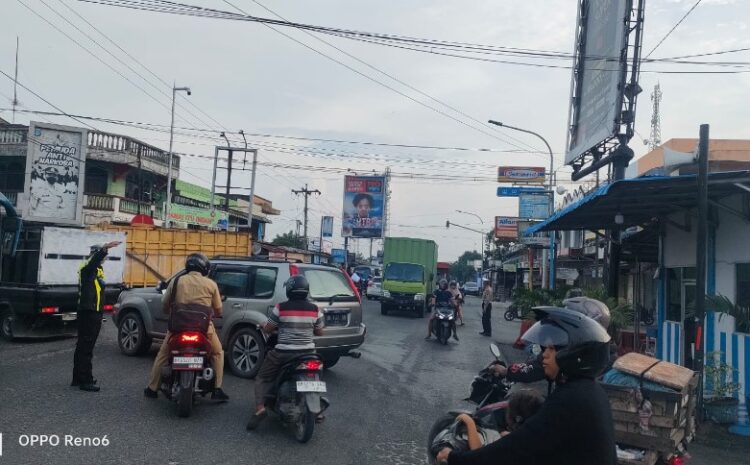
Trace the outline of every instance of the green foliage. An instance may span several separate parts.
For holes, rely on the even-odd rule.
[[[735,392],[740,391],[741,385],[733,382],[733,374],[738,371],[722,360],[723,352],[709,352],[706,357],[704,370],[707,382],[707,386],[713,394],[713,398],[720,399],[731,398]]]
[[[512,297],[513,304],[521,313],[527,319],[534,319],[533,313],[531,312],[532,308],[540,306],[561,306],[569,287],[559,287],[554,290],[544,289],[536,289],[530,290],[524,286],[514,289]]]
[[[473,266],[466,265],[469,260],[479,260],[482,258],[480,253],[476,251],[465,251],[458,259],[458,260],[450,265],[449,273],[453,278],[463,282],[474,278],[476,272]]]
[[[729,315],[735,318],[735,327],[736,331],[746,333],[750,332],[750,309],[738,305],[734,303],[728,298],[722,295],[716,296],[707,296],[707,303],[714,311],[719,313],[719,319],[723,318],[723,314]]]
[[[299,249],[305,249],[305,242],[304,238],[296,235],[293,231],[288,231],[290,232],[278,235],[270,242],[274,245],[282,246],[291,247]]]

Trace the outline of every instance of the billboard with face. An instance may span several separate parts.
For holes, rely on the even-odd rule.
[[[342,237],[369,238],[378,238],[383,237],[384,223],[383,218],[385,206],[385,176],[345,176],[344,201],[342,233]]]
[[[25,190],[24,195],[25,201],[24,220],[61,224],[82,225],[82,212],[87,142],[87,133],[85,129],[35,122],[31,122],[29,129]]]

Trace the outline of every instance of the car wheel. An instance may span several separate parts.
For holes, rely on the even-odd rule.
[[[323,357],[323,363],[324,369],[328,369],[332,368],[337,364],[340,359],[340,355],[335,355],[337,356],[333,356]]]
[[[233,374],[239,377],[249,379],[254,378],[259,370],[265,355],[265,342],[259,332],[250,327],[241,327],[234,332],[229,341],[227,354],[230,369]]]
[[[13,312],[9,309],[0,310],[0,337],[10,341],[14,338],[13,331]]]
[[[151,346],[152,340],[146,332],[145,326],[142,319],[138,313],[131,311],[123,316],[120,321],[118,327],[118,345],[122,353],[129,356],[143,355],[147,353]]]

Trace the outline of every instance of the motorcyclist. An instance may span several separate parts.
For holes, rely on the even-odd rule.
[[[246,430],[255,430],[267,415],[265,403],[273,388],[278,374],[284,365],[302,354],[314,352],[315,346],[312,336],[321,336],[324,324],[324,316],[317,306],[308,300],[310,286],[308,281],[302,274],[290,277],[286,284],[286,293],[288,300],[275,306],[262,330],[268,334],[278,329],[278,339],[275,348],[266,354],[255,381],[255,399],[256,409],[247,424]]]
[[[455,308],[456,304],[453,293],[448,288],[448,281],[442,278],[439,282],[439,287],[433,294],[430,300],[430,304],[433,310],[428,321],[428,333],[424,340],[430,340],[432,336],[432,331],[434,320],[436,316],[436,312],[435,307],[439,305],[449,305]],[[454,332],[453,338],[457,341],[459,340],[456,333]]]
[[[454,300],[456,304],[457,316],[460,325],[462,326],[464,325],[463,316],[463,311],[462,306],[463,296],[460,290],[459,290],[457,281],[451,280],[449,284],[449,291],[453,294]]]
[[[477,450],[462,452],[445,448],[438,453],[436,461],[450,465],[496,465],[525,463],[567,465],[613,465],[617,463],[613,421],[607,394],[595,379],[608,364],[610,337],[599,323],[581,313],[568,309],[547,307],[541,320],[523,335],[525,342],[539,345],[544,348],[543,367],[546,378],[556,383],[556,388],[537,413],[522,424],[511,434]]]
[[[541,381],[545,379],[542,363],[543,355],[541,351],[537,351],[531,360],[525,363],[519,363],[513,364],[507,367],[495,363],[492,368],[494,373],[498,376],[505,376],[509,382],[531,383]],[[611,321],[611,317],[609,309],[603,302],[593,299],[581,296],[575,296],[567,299],[563,301],[563,305],[567,308],[581,313],[595,320],[606,330],[608,329]],[[617,349],[616,344],[610,343],[610,362],[607,367],[608,369],[614,361],[617,355]],[[540,319],[543,313],[537,313],[537,319]],[[571,295],[572,290],[568,295]]]
[[[171,281],[162,298],[164,314],[169,314],[171,310],[170,305],[173,299],[175,304],[194,304],[209,307],[213,310],[214,317],[220,318],[222,314],[222,300],[217,284],[207,277],[211,264],[207,257],[200,253],[193,253],[187,257],[185,264],[185,274]],[[211,359],[216,378],[212,399],[225,402],[230,398],[222,390],[224,360],[224,352],[212,321],[211,321],[206,335],[211,344]],[[168,362],[170,353],[169,342],[171,334],[168,330],[152,367],[149,384],[144,391],[145,398],[158,398],[158,388],[161,378],[161,370]],[[177,287],[174,282],[178,282]]]

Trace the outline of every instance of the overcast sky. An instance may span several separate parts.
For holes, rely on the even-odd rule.
[[[307,184],[323,193],[310,199],[310,235],[318,235],[321,214],[335,216],[335,231],[341,228],[343,175],[316,170],[270,167],[266,164],[346,168],[365,173],[391,168],[395,173],[444,174],[493,178],[497,165],[550,165],[541,143],[531,137],[475,124],[491,118],[539,132],[548,139],[555,153],[555,168],[563,165],[571,71],[475,61],[380,46],[327,36],[318,36],[366,63],[360,62],[298,30],[278,29],[301,44],[261,24],[140,12],[67,0],[1,0],[0,5],[0,71],[13,74],[16,35],[21,41],[19,81],[68,113],[169,126],[170,87],[157,79],[192,87],[192,97],[179,96],[176,126],[290,136],[399,144],[493,149],[493,152],[398,148],[250,136],[249,143],[261,150],[256,193],[271,200],[282,213],[269,228],[269,238],[294,228],[296,219],[302,219],[302,200],[290,192]],[[311,24],[416,37],[568,53],[572,51],[577,6],[574,0],[408,1],[318,0],[314,2],[261,0],[262,4],[289,20]],[[441,260],[453,260],[466,249],[480,249],[480,234],[444,227],[446,219],[475,229],[483,226],[477,218],[454,212],[459,209],[478,213],[489,231],[495,215],[516,216],[517,200],[496,198],[496,182],[445,182],[432,179],[397,177],[392,182],[390,235],[432,238],[439,243]],[[638,156],[646,152],[642,140],[649,137],[651,113],[649,95],[658,80],[662,89],[662,139],[697,136],[699,123],[711,123],[711,137],[748,139],[748,102],[750,98],[750,74],[642,74],[636,137],[632,144]],[[750,0],[704,0],[652,55],[652,59],[750,47]],[[181,178],[210,187],[212,161],[213,147],[221,141],[213,131],[195,138],[178,129],[174,151],[200,156],[183,158]],[[648,53],[694,4],[695,0],[647,0],[644,52]],[[166,149],[168,133],[89,121],[97,129],[129,135]],[[20,109],[56,111],[22,88],[19,92]],[[737,68],[652,64],[643,70],[728,70]],[[256,16],[273,17],[254,0],[231,0],[234,5]],[[13,83],[0,74],[0,108],[9,109]],[[222,0],[183,0],[187,3],[237,12]],[[750,51],[705,58],[719,61],[750,62]],[[238,173],[232,185],[249,187],[249,172]],[[15,120],[22,123],[46,118],[20,113]],[[81,125],[65,117],[45,117],[61,124]],[[125,66],[92,42],[87,34],[124,62]],[[569,169],[561,169],[560,183],[569,185]],[[115,45],[85,23],[81,16],[105,33]],[[118,46],[148,68],[149,72],[121,52]],[[570,65],[561,59],[535,63]],[[415,89],[455,108],[448,109]],[[68,18],[83,34],[51,10]],[[366,251],[370,241],[362,241],[360,250]],[[530,61],[505,57],[491,57],[511,61]],[[0,116],[10,120],[10,112],[1,111]],[[344,243],[336,233],[335,247]],[[375,70],[391,74],[398,82]]]

